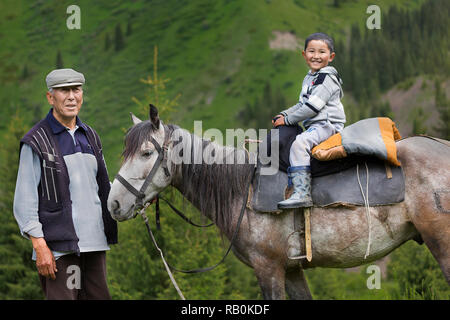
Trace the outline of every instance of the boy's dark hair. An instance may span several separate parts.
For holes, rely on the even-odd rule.
[[[324,41],[327,45],[331,53],[334,52],[334,42],[332,38],[326,34],[324,33],[319,33],[321,32],[317,33],[314,33],[310,35],[306,38],[305,43],[304,50],[306,50],[308,43],[312,40],[320,40]]]

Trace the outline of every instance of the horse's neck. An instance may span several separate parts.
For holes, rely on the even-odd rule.
[[[229,211],[224,209],[228,205],[222,206],[223,202],[234,202],[229,204],[231,208],[236,200],[240,202],[242,195],[242,190],[239,190],[244,183],[245,175],[250,167],[246,151],[227,146],[221,146],[216,143],[205,140],[184,130],[182,134],[183,153],[184,159],[183,163],[174,165],[173,168],[174,175],[172,181],[172,185],[176,188],[198,209],[207,217],[217,223],[218,215],[228,213],[217,212],[218,210]],[[233,188],[233,199],[227,199],[225,193]],[[204,203],[208,201],[215,203],[214,207]],[[235,164],[244,164],[247,168],[237,166]],[[203,152],[206,147],[211,152]],[[229,164],[228,168],[225,168],[225,164]],[[176,156],[173,152],[171,156]],[[179,152],[180,146],[176,152]]]

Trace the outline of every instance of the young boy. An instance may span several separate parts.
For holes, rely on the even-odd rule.
[[[312,206],[311,189],[310,157],[311,149],[334,134],[342,130],[346,119],[343,106],[340,100],[343,96],[342,82],[335,68],[327,65],[335,58],[334,45],[332,38],[323,33],[314,33],[307,37],[302,54],[310,70],[304,79],[298,103],[275,117],[272,122],[275,127],[282,125],[294,125],[302,120],[306,130],[297,136],[290,149],[288,175],[294,186],[294,191],[290,198],[278,203],[280,209],[307,207]]]

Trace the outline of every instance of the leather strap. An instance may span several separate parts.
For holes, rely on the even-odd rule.
[[[118,173],[115,177],[118,181],[122,183],[126,189],[136,196],[136,205],[140,207],[144,206],[143,200],[145,197],[145,192],[150,184],[154,176],[161,165],[162,165],[166,176],[170,176],[170,173],[167,167],[167,154],[168,146],[170,142],[170,138],[172,130],[168,127],[164,125],[164,132],[165,134],[163,146],[162,148],[157,141],[153,137],[149,137],[150,142],[154,145],[155,148],[158,153],[158,157],[156,161],[151,170],[144,181],[143,185],[141,187],[139,191],[134,187],[125,179]]]
[[[174,267],[168,263],[167,264],[170,268],[178,272],[191,274],[194,273],[200,273],[209,271],[215,268],[221,264],[225,259],[228,255],[232,247],[239,232],[240,227],[245,211],[249,193],[249,189],[247,186],[246,191],[243,199],[243,203],[241,209],[236,227],[231,239],[229,246],[225,254],[219,262],[214,265],[209,267],[190,270],[184,270],[178,269]],[[256,166],[252,172],[249,179],[249,184],[251,184],[256,170]],[[151,234],[150,226],[146,221],[146,226],[148,230],[149,234]]]
[[[213,223],[212,223],[205,225],[201,225],[194,223],[191,219],[186,216],[180,211],[172,205],[169,201],[164,198],[160,196],[158,198],[165,201],[173,211],[177,214],[185,221],[194,226],[199,227],[203,227],[201,228],[208,227],[209,227],[215,224]]]
[[[118,173],[115,177],[115,179],[116,179],[124,185],[126,189],[136,196],[138,198],[140,198],[142,196],[140,192],[129,183],[119,174]]]

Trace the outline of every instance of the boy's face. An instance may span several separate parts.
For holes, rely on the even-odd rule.
[[[302,54],[306,62],[313,73],[328,65],[335,57],[335,52],[331,53],[329,48],[325,41],[319,40],[310,40],[305,51],[303,49]]]

